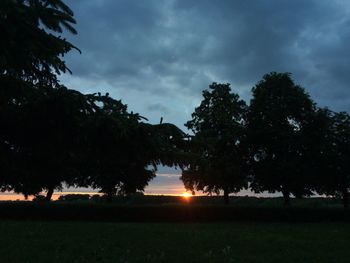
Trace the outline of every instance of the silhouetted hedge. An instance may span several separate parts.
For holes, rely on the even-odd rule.
[[[102,221],[137,222],[228,222],[235,221],[270,222],[350,222],[350,210],[338,208],[287,208],[273,207],[269,208],[265,207],[241,207],[213,205],[146,205],[142,206],[138,205],[108,205],[88,203],[84,204],[74,203],[45,203],[23,202],[4,202],[0,204],[0,218],[5,219],[28,220],[55,220]]]
[[[57,199],[60,201],[83,201],[90,200],[90,195],[88,194],[65,194],[67,195],[62,195]]]

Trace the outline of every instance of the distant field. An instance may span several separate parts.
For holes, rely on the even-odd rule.
[[[254,224],[250,223],[214,224],[162,224],[63,222],[0,221],[0,262],[13,263],[28,263],[55,262],[59,263],[86,262],[114,262],[118,263],[135,262],[197,262],[204,263],[216,262],[220,263],[231,262],[259,262],[263,263],[272,262],[316,262],[349,262],[350,254],[350,224],[310,224],[262,223]]]
[[[48,202],[0,202],[0,219],[7,220],[17,219],[15,220],[64,221],[81,221],[130,222],[163,222],[192,222],[245,222],[345,222],[350,223],[350,210],[342,208],[341,203],[336,199],[315,198],[292,200],[291,207],[284,207],[282,198],[257,198],[247,197],[231,198],[231,205],[223,205],[222,198],[218,197],[199,197],[187,199],[182,197],[166,196],[137,196],[133,197],[120,197],[109,203],[102,199],[92,200],[73,200]]]
[[[221,205],[225,202],[222,196],[190,196],[190,197],[166,195],[137,195],[125,196],[116,196],[113,201],[113,204],[132,205],[182,204],[186,203],[187,204],[216,205]],[[252,206],[275,207],[279,207],[283,206],[283,197],[264,197],[242,196],[230,196],[230,205],[237,206]],[[291,198],[291,206],[302,207],[342,207],[341,199],[335,198],[311,197],[313,198],[303,198],[301,199]],[[101,195],[91,194],[83,193],[85,194],[70,194],[61,196],[61,200],[57,201],[59,196],[58,192],[53,202],[71,202],[106,203],[106,202]],[[8,202],[25,201],[19,198],[19,200],[15,199],[9,200],[3,197],[12,196],[11,194],[0,194],[0,203]]]

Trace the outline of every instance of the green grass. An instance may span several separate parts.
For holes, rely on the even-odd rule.
[[[350,262],[350,224],[330,224],[320,223],[306,224],[269,223],[193,224],[108,223],[80,222],[50,222],[28,221],[0,221],[0,262],[9,263],[15,262],[28,263],[55,262],[59,263],[70,262],[112,262],[120,263],[133,262],[199,262],[203,263],[218,262],[222,263],[229,262],[318,262]]]

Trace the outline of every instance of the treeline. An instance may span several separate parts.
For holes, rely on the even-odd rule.
[[[142,190],[155,175],[157,165],[177,165],[177,149],[181,144],[184,133],[174,125],[167,123],[156,125],[145,123],[140,115],[136,113],[128,112],[126,105],[105,95],[96,94],[84,95],[76,91],[60,86],[54,88],[39,86],[21,93],[21,98],[8,97],[1,110],[1,119],[4,128],[1,132],[1,171],[0,183],[3,191],[13,191],[26,195],[37,195],[47,190],[47,200],[50,200],[54,190],[62,190],[63,184],[76,187],[90,187],[101,190],[110,200],[114,194],[127,194]],[[32,92],[31,96],[27,97],[27,91]]]
[[[252,90],[252,97],[249,106],[236,94],[231,92],[230,85],[213,83],[208,89],[203,92],[203,99],[192,115],[192,119],[185,124],[194,133],[189,142],[190,161],[183,171],[182,178],[186,188],[193,191],[198,190],[210,193],[224,193],[225,202],[228,203],[230,193],[236,193],[248,187],[256,193],[267,191],[271,193],[279,192],[283,194],[285,204],[289,205],[291,195],[299,198],[316,194],[336,196],[341,196],[345,207],[348,207],[348,194],[350,178],[350,116],[345,112],[334,112],[326,108],[319,108],[302,87],[295,84],[288,73],[279,73],[273,72],[264,76]]]
[[[2,41],[0,41],[0,119],[1,123],[0,138],[0,186],[2,191],[12,191],[27,195],[36,195],[47,190],[46,200],[50,200],[55,189],[60,190],[65,185],[79,187],[91,187],[105,193],[108,199],[117,194],[127,194],[142,190],[155,175],[157,165],[179,165],[178,149],[183,142],[184,133],[174,125],[167,123],[152,125],[146,122],[145,118],[136,113],[128,111],[127,106],[120,101],[99,93],[86,95],[74,90],[69,89],[59,83],[57,75],[68,70],[62,56],[73,49],[79,50],[59,34],[65,29],[75,35],[73,12],[61,0],[5,0],[0,2],[0,29]]]
[[[60,190],[65,185],[76,187],[91,187],[104,193],[110,201],[114,195],[125,195],[142,190],[155,175],[157,165],[179,166],[182,170],[182,180],[188,190],[210,193],[224,193],[225,202],[229,202],[229,195],[249,187],[255,192],[282,192],[286,204],[290,204],[290,196],[302,197],[314,194],[339,195],[343,198],[344,206],[348,207],[350,131],[350,116],[344,112],[337,113],[325,108],[319,108],[302,87],[295,84],[289,73],[269,73],[252,90],[252,98],[249,105],[232,92],[229,84],[212,83],[208,90],[203,91],[203,99],[185,126],[191,131],[191,135],[187,135],[172,123],[149,124],[144,117],[127,109],[126,105],[106,94],[84,94],[61,85],[57,78],[58,74],[69,71],[63,59],[65,53],[77,48],[59,35],[65,29],[75,35],[73,12],[61,0],[5,0],[0,2],[0,26],[2,37],[0,52],[0,186],[2,191],[13,191],[26,195],[39,195],[42,191],[47,191],[46,200],[50,200],[54,190]]]

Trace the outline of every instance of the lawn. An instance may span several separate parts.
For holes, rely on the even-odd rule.
[[[281,223],[214,223],[210,224],[190,223],[117,223],[95,222],[50,222],[28,221],[6,221],[0,221],[0,262],[8,263],[17,262],[24,263],[57,262],[113,262],[117,263],[136,262],[221,262],[309,262],[350,262],[350,224],[342,223],[301,223],[297,224]]]

